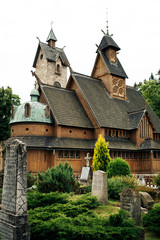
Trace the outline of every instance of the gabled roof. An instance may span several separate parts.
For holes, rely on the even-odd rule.
[[[107,35],[103,36],[103,37],[98,48],[100,49],[98,50],[101,50],[111,47],[115,49],[117,51],[121,49],[119,47],[112,38],[111,36]]]
[[[138,128],[139,125],[144,113],[145,107],[145,101],[141,94],[133,88],[129,87],[126,87],[127,102],[123,100],[112,98],[110,97],[104,85],[100,79],[96,79],[77,73],[72,73],[73,80],[75,80],[88,104],[100,127],[114,128],[119,129],[130,130]],[[155,129],[155,131],[160,133],[160,121],[151,108],[147,104],[147,112]]]
[[[151,149],[154,150],[160,150],[160,141],[156,141],[151,139],[146,139],[141,145],[141,147],[140,145],[141,150],[146,150],[150,149],[151,151]]]
[[[98,51],[98,52],[102,58],[107,68],[111,74],[121,77],[125,78],[129,78],[128,77],[123,68],[118,58],[117,57],[117,61],[116,63],[109,61],[109,60],[106,55],[104,51],[102,50],[103,51]]]
[[[80,102],[77,96],[74,91],[55,87],[42,85],[41,88],[52,111],[54,117],[58,125],[62,125],[69,126],[87,128],[93,128],[92,124],[89,119]]]
[[[63,49],[55,47],[56,48],[52,48],[47,44],[40,42],[39,43],[36,54],[33,65],[34,69],[36,67],[37,57],[38,59],[40,49],[41,49],[44,55],[47,60],[52,62],[56,62],[59,57],[60,57],[62,62],[65,66],[69,66],[70,65],[68,60],[65,54]]]

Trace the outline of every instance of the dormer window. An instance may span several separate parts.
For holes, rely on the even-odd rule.
[[[30,111],[31,113],[30,109],[30,105],[31,104],[27,103],[25,105],[25,117],[30,117]]]
[[[46,106],[45,111],[45,116],[48,120],[50,117],[50,110],[49,106]]]

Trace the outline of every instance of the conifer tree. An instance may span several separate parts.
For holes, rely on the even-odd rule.
[[[95,145],[93,159],[93,167],[95,171],[100,170],[107,172],[108,165],[111,160],[109,152],[109,151],[108,147],[107,149],[108,143],[106,143],[104,138],[103,138],[101,134],[98,137],[98,139]]]

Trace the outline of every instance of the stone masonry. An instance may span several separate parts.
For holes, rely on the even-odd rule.
[[[4,179],[2,197],[2,209],[0,212],[0,235],[3,240],[29,240],[30,238],[28,219],[27,208],[27,186],[26,163],[26,145],[22,142],[16,139],[6,145],[6,157],[4,173]]]

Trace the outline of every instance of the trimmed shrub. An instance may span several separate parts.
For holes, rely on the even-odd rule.
[[[42,207],[49,206],[55,203],[59,203],[64,204],[68,202],[69,201],[68,199],[70,195],[69,195],[65,193],[54,192],[46,193],[41,193],[37,191],[30,191],[27,193],[27,197],[28,209],[33,209],[38,207]]]
[[[113,177],[108,179],[108,197],[112,199],[119,200],[120,198],[120,193],[122,192],[123,188],[133,188],[137,187],[138,181],[136,177],[134,176],[116,176],[118,177]]]
[[[57,191],[62,192],[73,192],[79,187],[79,183],[75,181],[75,179],[73,176],[73,171],[71,166],[66,162],[64,165],[61,163],[57,166],[55,168],[51,167],[53,168],[47,170],[43,173],[38,172],[36,184],[37,186],[37,190],[41,192],[46,193]]]
[[[129,175],[131,174],[129,166],[127,162],[121,158],[115,158],[114,160],[109,163],[108,168],[107,175],[108,173],[108,178],[110,178],[114,176],[124,176]]]
[[[158,173],[158,175],[154,177],[154,182],[155,184],[158,188],[160,191],[160,173]]]
[[[144,215],[142,220],[143,224],[143,226],[147,228],[148,231],[155,232],[156,234],[160,234],[160,203],[156,204],[155,204],[152,210],[151,210],[146,214]]]
[[[27,186],[28,188],[33,186],[35,184],[37,177],[33,174],[29,172],[27,172]]]
[[[108,165],[111,160],[109,153],[109,149],[107,147],[108,145],[109,144],[105,142],[105,139],[101,136],[103,135],[99,135],[98,139],[95,145],[93,159],[93,167],[95,171],[100,170],[105,171],[106,173],[108,166]]]

